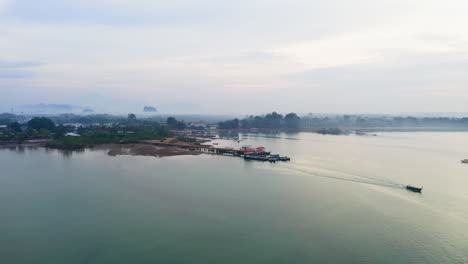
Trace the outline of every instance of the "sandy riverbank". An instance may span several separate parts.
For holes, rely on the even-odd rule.
[[[201,154],[200,152],[192,151],[175,147],[165,146],[157,146],[146,144],[142,144],[136,143],[134,144],[109,144],[97,145],[92,148],[88,148],[86,149],[102,150],[107,151],[107,154],[111,156],[125,155],[140,156],[147,156],[162,157],[166,156],[189,155],[197,155]],[[19,147],[26,148],[46,148],[46,144],[52,140],[28,140],[30,141],[25,141],[20,144],[16,141],[3,142],[0,144],[0,148],[15,148]],[[64,150],[67,151],[75,151],[73,150]]]
[[[121,155],[144,156],[164,157],[165,156],[190,155],[198,155],[202,153],[174,147],[167,147],[157,146],[145,144],[137,144],[107,144],[95,146],[94,149],[100,150],[104,150],[108,151],[108,155],[113,156]]]

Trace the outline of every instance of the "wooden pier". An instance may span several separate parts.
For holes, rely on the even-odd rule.
[[[139,143],[154,145],[156,146],[175,147],[180,148],[206,153],[225,155],[237,156],[241,156],[240,157],[245,155],[247,151],[242,149],[223,148],[203,145],[190,144],[184,143],[174,143],[162,142],[158,140],[143,140]]]

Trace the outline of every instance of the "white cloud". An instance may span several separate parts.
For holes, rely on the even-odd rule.
[[[8,4],[10,4],[10,0],[0,0],[0,12],[8,7]]]
[[[334,99],[328,90],[336,91],[373,111],[379,106],[356,95],[353,91],[370,88],[380,81],[387,82],[385,74],[397,72],[401,75],[397,87],[400,94],[394,92],[396,86],[380,85],[380,94],[404,97],[404,90],[421,79],[428,80],[424,74],[432,74],[430,69],[421,74],[418,67],[444,63],[450,65],[452,72],[468,71],[462,61],[468,57],[468,19],[463,12],[468,6],[464,1],[383,0],[329,1],[278,1],[246,0],[229,2],[212,0],[194,1],[112,0],[28,1],[18,0],[7,5],[5,0],[0,0],[0,7],[7,15],[0,18],[0,50],[9,51],[0,53],[0,61],[33,61],[42,63],[27,80],[9,80],[9,87],[17,87],[23,94],[26,89],[36,95],[69,91],[78,95],[97,90],[104,94],[115,93],[125,97],[143,97],[153,100],[194,100],[208,98],[213,100],[212,108],[232,110],[227,108],[230,101],[254,101],[261,97],[268,102],[264,104],[246,104],[246,109],[265,111],[274,104],[286,110],[309,112],[308,97],[321,97],[323,102]],[[337,68],[363,72],[360,79],[353,79],[352,84],[341,90],[335,87],[344,85],[329,82],[327,78],[336,79],[342,78],[340,71],[329,71],[323,75],[312,74],[314,79],[303,78],[293,79],[287,77],[316,70]],[[465,79],[436,68],[441,76],[433,86],[424,81],[422,86],[440,89],[445,85],[460,90]],[[427,101],[434,99],[434,94],[420,94]],[[368,72],[377,77],[371,81],[365,78]],[[350,110],[343,106],[333,106],[340,111]],[[440,105],[440,112],[452,105]],[[457,76],[460,78],[456,83],[449,80]],[[0,89],[13,89],[2,85]],[[364,68],[376,71],[360,71]],[[9,94],[20,94],[10,90]],[[327,111],[325,102],[322,110]]]

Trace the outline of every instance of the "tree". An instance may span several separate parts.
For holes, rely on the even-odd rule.
[[[286,127],[289,128],[298,128],[300,125],[300,117],[295,113],[288,113],[284,118],[284,122]]]
[[[129,113],[128,115],[128,119],[132,120],[136,120],[136,115],[132,113]]]
[[[19,133],[17,133],[16,136],[16,141],[17,139],[20,143],[26,140],[27,139],[27,135],[25,133],[21,132]]]
[[[174,135],[170,132],[170,131],[167,126],[161,126],[157,131],[158,134],[162,137],[169,137]]]
[[[50,138],[51,136],[50,132],[49,131],[49,130],[42,128],[44,129],[40,129],[39,132],[39,137],[44,138]]]
[[[28,121],[27,125],[29,129],[34,129],[38,131],[41,129],[45,129],[51,131],[55,128],[55,123],[51,120],[49,118],[43,117],[34,117],[34,118],[29,121]]]
[[[7,125],[10,130],[16,133],[21,132],[21,125],[17,122],[13,122]]]
[[[219,128],[222,129],[235,129],[239,127],[239,121],[236,117],[236,119],[224,121],[219,123]]]
[[[259,116],[255,116],[253,119],[253,127],[260,128],[266,127],[265,126],[265,119],[263,117]]]
[[[182,130],[186,128],[186,124],[182,121],[178,121],[173,117],[168,117],[166,122],[167,122],[168,127],[172,129]]]
[[[278,112],[272,112],[271,114],[267,114],[265,117],[266,127],[273,128],[280,128],[281,126],[281,122],[283,118],[283,116],[282,115],[277,113]]]
[[[176,125],[177,124],[177,120],[173,117],[168,117],[166,122],[169,127],[172,127]]]
[[[66,133],[66,128],[62,125],[60,125],[56,127],[55,132],[55,138],[60,138],[64,137]]]
[[[176,125],[175,124],[175,129],[180,130],[184,130],[186,128],[186,124],[182,121],[178,121]]]

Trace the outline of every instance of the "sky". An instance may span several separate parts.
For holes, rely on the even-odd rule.
[[[100,100],[100,98],[114,98],[116,102],[127,102],[131,105],[149,105],[154,106],[187,104],[197,106],[187,112],[205,114],[265,113],[271,111],[307,113],[379,113],[426,112],[468,112],[468,1],[456,0],[437,1],[433,0],[291,0],[287,1],[267,0],[239,0],[235,1],[201,0],[197,1],[179,0],[166,1],[148,0],[0,0],[0,111],[7,111],[19,105],[42,103],[59,104],[63,103],[95,107],[112,104],[112,100]],[[115,103],[112,109],[127,107],[126,104]]]

